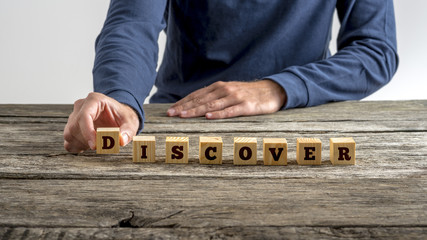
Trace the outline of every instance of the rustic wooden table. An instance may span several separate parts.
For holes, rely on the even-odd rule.
[[[169,118],[164,115],[168,105],[145,105],[147,120],[142,134],[155,135],[157,139],[157,163],[133,165],[131,144],[123,148],[119,155],[96,155],[93,151],[76,155],[67,153],[63,148],[63,128],[72,109],[71,105],[0,105],[0,239],[61,239],[78,238],[107,239],[160,238],[164,239],[187,238],[279,239],[284,238],[296,239],[315,238],[319,239],[354,238],[427,238],[427,101],[348,102],[329,104],[317,107],[284,111],[270,115],[209,121],[202,118],[190,119]],[[353,137],[356,142],[357,165],[352,166],[332,166],[329,161],[329,141],[330,137]],[[288,166],[262,166],[262,141],[263,137],[284,137],[289,141]],[[249,136],[258,138],[258,166],[236,166],[232,164],[233,136]],[[296,141],[297,137],[317,137],[323,141],[322,166],[300,166],[296,164]],[[218,166],[198,164],[198,136],[221,136],[224,141],[224,164]],[[188,136],[190,140],[190,163],[186,165],[165,164],[165,136]]]

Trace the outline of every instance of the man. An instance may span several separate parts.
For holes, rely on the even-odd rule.
[[[390,80],[395,72],[398,64],[393,4],[392,0],[277,0],[273,1],[209,0],[196,1],[186,0],[112,0],[104,26],[96,42],[96,57],[93,72],[95,93],[90,93],[87,98],[75,102],[74,109],[64,130],[64,147],[71,152],[79,152],[89,149],[95,149],[95,129],[100,126],[121,127],[121,145],[125,145],[143,128],[144,118],[142,104],[155,83],[159,91],[149,101],[159,103],[176,102],[167,112],[168,116],[191,117],[204,116],[208,119],[213,119],[270,113],[289,108],[312,106],[334,101],[360,99],[376,91]],[[330,57],[329,45],[333,13],[336,8],[341,25],[337,41],[338,53]],[[161,30],[166,31],[167,41],[164,57],[158,73],[156,69],[158,51],[157,40]]]

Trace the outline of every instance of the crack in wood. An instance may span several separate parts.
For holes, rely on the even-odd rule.
[[[173,228],[180,227],[179,223],[168,224],[164,225],[154,225],[154,224],[182,213],[185,210],[181,210],[164,217],[153,217],[135,216],[135,215],[134,211],[130,211],[131,215],[130,217],[119,221],[118,224],[113,225],[112,228]]]

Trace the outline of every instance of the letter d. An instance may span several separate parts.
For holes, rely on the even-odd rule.
[[[115,146],[115,142],[113,137],[109,136],[102,136],[103,141],[102,148],[103,149],[111,149]]]

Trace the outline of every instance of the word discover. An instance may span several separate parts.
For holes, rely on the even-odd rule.
[[[321,158],[322,144],[319,138],[297,138],[296,155],[296,160],[299,165],[321,165]],[[330,160],[333,165],[355,165],[355,141],[351,138],[330,138]],[[287,140],[284,138],[263,138],[263,157],[264,165],[287,165],[287,151],[288,153]],[[234,154],[233,161],[234,165],[257,165],[257,139],[250,137],[235,137],[233,150]],[[200,164],[222,164],[222,156],[223,142],[221,137],[199,137],[199,160]],[[154,136],[135,136],[133,139],[133,163],[156,162],[155,151],[156,140]],[[166,137],[166,163],[188,163],[189,141],[189,137]],[[119,153],[120,146],[119,142],[120,132],[119,128],[98,128],[96,138],[97,154],[104,154]]]

